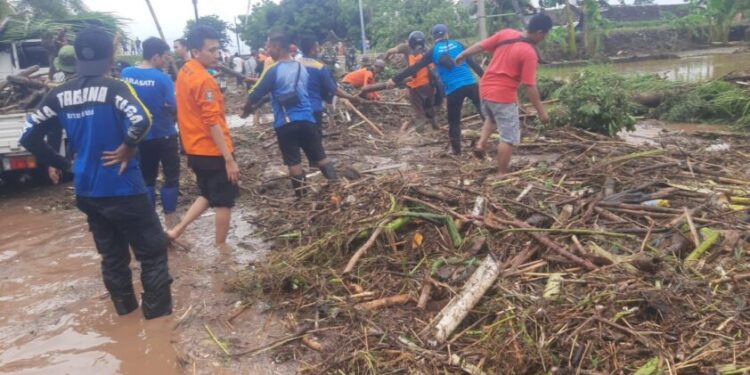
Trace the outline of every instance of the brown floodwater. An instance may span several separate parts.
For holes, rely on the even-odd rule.
[[[676,135],[682,135],[686,136],[702,132],[726,132],[730,130],[730,127],[726,125],[708,124],[692,123],[673,123],[650,119],[639,121],[635,126],[635,130],[631,132],[627,131],[620,132],[618,136],[630,144],[639,145],[658,145],[661,137],[667,135],[675,136]]]
[[[99,256],[96,251],[83,214],[74,209],[44,212],[48,191],[38,189],[11,197],[0,197],[2,220],[0,235],[0,374],[155,374],[164,375],[188,373],[265,374],[292,374],[295,368],[292,364],[276,365],[267,357],[245,361],[227,361],[206,334],[203,324],[208,322],[221,337],[242,336],[247,346],[259,346],[279,333],[273,316],[253,308],[235,321],[235,332],[226,332],[215,324],[216,317],[230,313],[237,297],[223,291],[226,278],[232,268],[239,269],[263,256],[262,243],[251,238],[253,228],[237,214],[233,216],[229,250],[221,250],[213,246],[213,218],[210,212],[199,219],[184,237],[193,247],[190,252],[170,251],[170,271],[173,277],[174,312],[171,316],[145,321],[139,309],[124,317],[116,316],[100,277]],[[138,263],[132,262],[135,289],[140,294]],[[54,191],[64,191],[65,187],[48,187]],[[180,317],[186,320],[177,324]]]
[[[720,78],[733,71],[747,69],[750,58],[750,53],[734,53],[737,48],[724,48],[699,51],[691,51],[678,53],[679,58],[673,59],[652,60],[612,64],[612,69],[622,74],[656,74],[664,78],[675,81],[696,82]],[[582,70],[581,66],[573,67],[559,67],[551,68],[543,67],[539,70],[545,75],[565,79]]]

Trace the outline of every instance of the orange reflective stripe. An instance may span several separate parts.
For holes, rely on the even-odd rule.
[[[410,81],[406,83],[406,86],[412,88],[417,88],[425,85],[429,83],[429,73],[428,68],[423,68],[417,72],[415,76]],[[411,66],[415,64],[422,58],[422,54],[412,55],[410,54],[408,57],[408,65]]]

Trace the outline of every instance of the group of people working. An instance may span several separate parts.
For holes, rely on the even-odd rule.
[[[171,279],[167,264],[167,242],[177,241],[189,225],[210,207],[215,210],[215,240],[218,245],[226,243],[232,208],[238,193],[240,172],[226,120],[223,93],[209,70],[219,62],[220,35],[208,26],[196,25],[174,45],[180,67],[174,83],[164,71],[169,63],[169,46],[158,37],[143,40],[143,62],[121,72],[122,81],[109,77],[114,54],[113,37],[101,28],[91,27],[78,32],[73,47],[76,72],[47,94],[35,111],[29,115],[21,142],[41,163],[49,165],[51,179],[58,180],[61,171],[73,172],[77,207],[86,214],[95,245],[102,258],[103,279],[118,314],[125,315],[138,308],[130,267],[130,247],[141,266],[142,295],[141,305],[144,318],[151,319],[172,313]],[[390,52],[405,54],[410,66],[386,83],[389,88],[406,81],[414,108],[436,128],[433,99],[436,87],[442,88],[447,99],[450,141],[454,153],[461,153],[460,123],[463,100],[469,98],[486,117],[477,151],[483,151],[494,126],[501,133],[498,162],[499,171],[504,174],[511,147],[520,141],[516,89],[522,83],[542,122],[547,119],[534,84],[538,58],[534,45],[544,39],[552,24],[548,16],[540,15],[533,17],[524,32],[506,29],[468,48],[448,37],[448,27],[439,24],[432,28],[433,47],[426,50],[424,33],[412,32],[406,45]],[[360,98],[336,84],[329,67],[319,61],[320,46],[313,37],[300,40],[301,58],[295,59],[288,36],[276,31],[267,36],[265,67],[248,94],[242,115],[253,113],[269,97],[274,116],[273,128],[296,196],[305,196],[306,184],[300,152],[332,183],[339,178],[323,147],[321,126],[325,104],[337,96],[355,101]],[[179,191],[180,144],[196,177],[200,194],[180,220],[165,232],[156,212],[156,181],[161,164],[165,180],[159,192],[165,218],[175,213]],[[347,84],[362,89],[374,82],[373,76],[385,67],[380,60],[344,77]],[[65,128],[74,159],[72,163],[51,148],[45,138]],[[469,56],[485,50],[494,54],[485,72]],[[428,71],[434,64],[437,78]]]

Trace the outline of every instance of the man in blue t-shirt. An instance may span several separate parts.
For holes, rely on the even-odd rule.
[[[323,123],[322,119],[325,108],[324,103],[332,103],[333,97],[338,96],[354,102],[359,102],[360,98],[352,95],[337,86],[330,68],[325,64],[318,60],[320,49],[319,43],[312,37],[305,37],[301,40],[300,47],[303,57],[300,61],[307,70],[308,74],[307,91],[318,131],[322,134]]]
[[[61,170],[70,170],[70,163],[50,148],[43,138],[54,127],[63,127],[68,135],[69,148],[76,157],[72,166],[77,207],[86,214],[96,247],[102,258],[101,264],[104,283],[119,315],[128,314],[139,307],[132,285],[130,247],[141,265],[142,299],[142,311],[145,318],[150,319],[171,314],[172,308],[170,285],[172,281],[168,271],[167,258],[167,240],[158,218],[148,200],[142,175],[135,158],[137,146],[146,136],[151,126],[151,115],[127,83],[107,77],[112,64],[114,52],[113,37],[107,30],[93,26],[79,32],[74,43],[78,76],[52,89],[41,102],[36,111],[30,114],[20,142],[28,150],[41,162]]]
[[[387,87],[391,88],[402,82],[407,78],[414,75],[421,69],[434,63],[444,88],[447,99],[447,114],[449,125],[449,136],[453,153],[457,155],[461,153],[461,132],[460,125],[462,108],[465,99],[469,98],[481,116],[481,106],[477,79],[471,71],[472,70],[479,76],[483,76],[483,71],[479,65],[470,58],[458,64],[454,60],[464,49],[464,45],[455,40],[449,39],[447,25],[437,24],[432,28],[431,33],[435,43],[431,50],[426,52],[418,62],[410,66],[395,76],[388,82]]]
[[[162,205],[166,220],[170,222],[177,207],[180,170],[178,138],[175,122],[176,101],[174,84],[170,77],[161,70],[167,66],[168,44],[160,38],[150,37],[142,42],[143,54],[143,60],[138,66],[125,68],[120,77],[132,85],[140,99],[152,114],[152,127],[145,139],[139,146],[140,156],[140,165],[151,203],[155,207],[156,192],[155,188],[160,162],[163,170],[164,182],[160,192]]]
[[[274,126],[284,163],[288,168],[293,187],[298,198],[305,195],[305,174],[302,170],[300,148],[304,151],[311,165],[317,165],[325,177],[330,181],[337,181],[337,173],[327,158],[322,145],[321,137],[316,127],[307,86],[309,75],[305,67],[291,58],[289,48],[290,42],[284,33],[274,32],[269,35],[266,48],[275,63],[262,74],[258,81],[249,92],[244,109],[243,118],[247,117],[262,100],[265,95],[270,94],[274,117]]]

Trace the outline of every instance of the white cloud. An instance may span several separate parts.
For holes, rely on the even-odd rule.
[[[151,36],[159,36],[157,29],[146,4],[146,0],[85,0],[86,5],[92,10],[110,12],[128,19],[129,27],[127,31],[132,38],[138,37],[142,40]],[[193,0],[150,0],[166,38],[169,43],[182,36],[186,24],[189,19],[194,19]],[[233,24],[235,16],[246,14],[248,4],[248,0],[197,0],[199,16],[215,14],[226,22]],[[234,33],[229,33],[231,41],[229,47],[232,51],[236,50],[236,39]],[[243,45],[243,52],[247,52],[247,47]],[[250,0],[254,3],[259,0]]]

